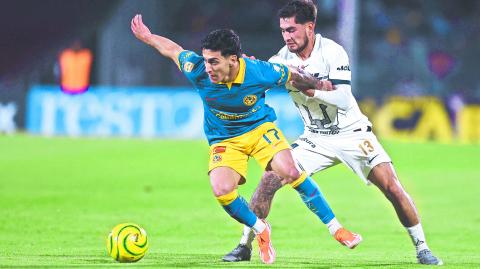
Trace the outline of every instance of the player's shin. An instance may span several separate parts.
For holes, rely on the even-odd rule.
[[[233,218],[239,222],[246,225],[251,228],[257,233],[261,233],[266,227],[264,223],[259,219],[257,217],[249,207],[245,199],[238,194],[237,190],[235,190],[230,193],[220,196],[216,197],[219,202],[227,213]]]
[[[329,223],[335,217],[333,212],[323,196],[318,185],[309,177],[307,177],[305,173],[301,173],[303,174],[298,179],[291,183],[291,185],[299,194],[301,198],[305,204],[313,213],[319,217],[321,221],[325,224]]]

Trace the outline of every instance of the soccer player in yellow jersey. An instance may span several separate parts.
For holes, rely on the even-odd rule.
[[[141,15],[136,15],[131,22],[131,30],[138,39],[157,49],[159,53],[175,62],[199,93],[204,105],[204,129],[210,148],[209,177],[214,196],[231,217],[251,228],[256,235],[261,259],[264,263],[274,263],[275,253],[270,240],[270,226],[253,213],[246,202],[237,192],[238,185],[245,183],[248,157],[254,157],[266,171],[274,171],[297,191],[308,208],[318,216],[323,222],[336,221],[333,213],[314,181],[303,172],[296,168],[289,145],[282,133],[273,123],[276,118],[274,110],[265,104],[265,92],[272,87],[284,85],[291,81],[301,88],[313,88],[322,90],[325,83],[282,64],[275,64],[241,57],[241,49],[239,37],[230,29],[216,30],[207,35],[202,42],[202,56],[184,49],[170,39],[151,33],[147,26],[143,23]],[[361,241],[361,236],[348,232],[350,237],[356,240],[355,245]]]

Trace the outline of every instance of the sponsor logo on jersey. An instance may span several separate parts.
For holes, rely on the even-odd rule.
[[[183,66],[183,70],[186,72],[191,72],[193,70],[194,64],[191,62],[185,62]]]
[[[244,97],[243,101],[245,105],[250,106],[251,106],[255,104],[257,100],[257,96],[255,95],[248,95]]]
[[[211,112],[217,117],[223,120],[237,120],[245,118],[250,116],[255,113],[262,108],[260,107],[262,106],[257,106],[247,111],[249,112],[241,113],[230,113],[221,111],[211,108],[210,109]]]
[[[345,65],[347,66],[343,66],[337,67],[337,71],[350,71],[350,69],[349,65]]]
[[[218,146],[213,149],[213,154],[217,154],[222,153],[226,151],[226,147],[224,146]]]

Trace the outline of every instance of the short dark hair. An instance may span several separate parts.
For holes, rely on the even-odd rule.
[[[202,50],[206,49],[214,51],[220,51],[222,56],[235,55],[240,58],[242,53],[241,45],[239,36],[231,29],[219,29],[211,32],[202,40]]]
[[[278,15],[279,18],[286,18],[295,17],[295,23],[302,24],[307,22],[311,22],[315,23],[316,19],[316,9],[315,5],[312,1],[300,0],[294,0],[289,2],[279,10]]]

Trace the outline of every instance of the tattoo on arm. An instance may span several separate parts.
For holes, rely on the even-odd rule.
[[[259,218],[264,219],[268,216],[271,206],[272,202],[275,192],[283,186],[281,182],[282,178],[275,173],[270,171],[264,174],[256,190],[251,199],[249,206],[253,211]]]
[[[290,79],[295,87],[300,90],[303,91],[310,89],[313,89],[318,88],[319,84],[319,80],[302,70],[291,67],[290,66],[291,77]]]

